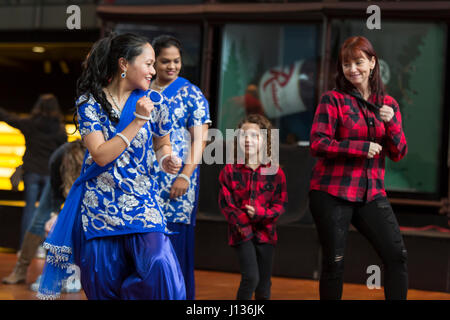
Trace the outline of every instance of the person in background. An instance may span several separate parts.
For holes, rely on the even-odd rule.
[[[247,85],[245,92],[243,96],[237,96],[230,99],[234,104],[240,106],[245,109],[245,115],[247,116],[251,114],[259,114],[265,117],[265,113],[259,96],[258,87],[256,84],[251,83]]]
[[[200,163],[207,138],[207,131],[210,124],[209,107],[208,102],[199,88],[183,78],[179,76],[182,66],[183,50],[179,40],[171,36],[164,35],[154,39],[152,44],[155,50],[156,60],[156,79],[152,81],[151,88],[160,92],[169,99],[173,129],[171,136],[171,141],[174,153],[183,160],[184,165],[176,175],[159,170],[158,177],[161,207],[168,223],[168,229],[178,233],[170,236],[170,237],[182,269],[186,286],[187,300],[195,300],[194,255],[194,247],[195,243],[194,230],[196,215],[198,204]]]
[[[52,154],[49,161],[49,165],[50,179],[48,179],[41,196],[31,225],[27,232],[19,254],[17,262],[11,274],[1,281],[5,284],[17,284],[25,282],[28,268],[38,248],[45,239],[45,226],[52,213],[56,215],[59,211],[65,199],[72,184],[80,174],[82,161],[86,150],[81,140],[76,140],[72,142],[67,142],[56,149]]]
[[[408,286],[407,253],[394,212],[387,198],[384,182],[386,156],[395,162],[401,160],[407,154],[407,144],[402,127],[402,120],[399,106],[395,99],[387,94],[380,76],[380,70],[377,55],[371,43],[364,37],[355,36],[347,39],[340,48],[337,67],[336,88],[323,94],[316,110],[311,132],[311,154],[318,159],[312,171],[310,186],[310,207],[317,229],[323,256],[319,289],[321,300],[341,299],[343,286],[344,256],[348,231],[351,223],[372,244],[384,263],[384,290],[386,299],[406,299]]]
[[[30,117],[22,118],[12,114],[1,108],[0,109],[0,121],[4,121],[11,126],[20,130],[25,139],[25,152],[23,156],[23,173],[25,204],[21,221],[20,238],[20,246],[23,243],[26,232],[29,228],[33,219],[37,202],[49,178],[48,166],[50,155],[62,144],[67,141],[67,135],[64,124],[63,118],[57,98],[52,93],[41,95],[32,109]],[[31,243],[36,240],[30,239]]]
[[[285,174],[279,166],[274,174],[264,174],[264,169],[277,164],[271,163],[262,165],[260,153],[265,140],[269,145],[266,150],[271,150],[270,144],[271,138],[271,124],[267,118],[257,114],[246,116],[238,125],[239,132],[235,149],[240,148],[245,158],[240,161],[238,155],[234,164],[226,164],[220,173],[219,208],[228,221],[228,242],[236,251],[240,263],[241,280],[237,295],[237,300],[251,300],[254,292],[256,300],[270,300],[271,288],[271,279],[274,251],[277,241],[276,222],[287,206],[287,188]],[[267,139],[264,138],[262,130],[266,130]]]
[[[50,219],[45,222],[44,229],[45,235],[47,236],[56,220],[61,207],[60,203],[66,199],[71,187],[80,174],[84,157],[86,153],[86,148],[81,140],[77,140],[65,144],[56,150],[53,157],[55,164],[50,168],[51,172],[52,197],[53,203],[53,207],[57,209],[56,211],[52,211]],[[71,277],[72,281],[64,281],[62,285],[62,292],[69,293],[79,292],[81,289],[81,284],[79,274],[79,268],[75,266],[72,268],[75,273],[73,277]],[[30,290],[37,292],[39,287],[41,276],[39,276],[35,282],[30,286]]]

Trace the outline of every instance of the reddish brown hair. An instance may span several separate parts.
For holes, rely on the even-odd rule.
[[[372,93],[376,94],[378,103],[381,104],[386,93],[380,74],[379,61],[373,46],[367,38],[360,36],[355,36],[347,39],[340,47],[337,65],[336,88],[341,91],[348,92],[352,91],[356,88],[345,78],[343,71],[343,63],[351,59],[356,59],[360,57],[364,54],[369,60],[375,57],[376,64],[373,70],[373,74],[371,78],[369,78],[369,85]]]
[[[67,148],[64,153],[60,167],[60,172],[62,180],[62,184],[61,187],[63,195],[66,198],[71,188],[75,181],[80,175],[83,161],[86,150],[86,148],[82,140],[77,139],[69,143]]]
[[[261,130],[262,129],[263,129],[267,130],[267,134],[266,139],[267,146],[266,147],[267,157],[271,158],[271,133],[272,125],[271,123],[266,117],[259,114],[249,114],[244,118],[240,121],[237,127],[240,130],[245,123],[250,123],[257,124]],[[238,163],[237,155],[238,141],[236,136],[234,139],[234,155],[235,163]]]

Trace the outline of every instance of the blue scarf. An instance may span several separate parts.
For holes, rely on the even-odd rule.
[[[183,86],[189,83],[190,82],[186,79],[181,77],[179,77],[169,85],[163,92],[163,93],[166,97],[171,98],[175,95],[176,95],[179,89]]]
[[[73,232],[74,225],[77,226],[77,219],[80,219],[79,215],[84,190],[85,182],[96,177],[107,170],[114,165],[114,161],[103,167],[93,163],[84,173],[85,161],[84,161],[80,177],[74,183],[70,190],[63,207],[52,230],[43,244],[44,248],[48,250],[46,261],[43,272],[41,276],[41,280],[37,296],[41,299],[55,299],[59,297],[63,280],[67,279],[70,275],[67,271],[68,267],[74,264],[73,245],[74,245]],[[131,122],[134,118],[134,113],[137,100],[144,95],[146,91],[138,90],[134,90],[130,95],[123,109],[116,131],[118,133],[124,130]],[[86,153],[84,160],[88,157]],[[82,232],[82,229],[77,232]]]

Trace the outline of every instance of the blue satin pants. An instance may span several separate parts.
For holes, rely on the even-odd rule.
[[[117,299],[124,300],[186,300],[186,290],[182,272],[174,250],[169,239],[165,234],[157,232],[151,232],[90,239],[86,241],[75,241],[75,261],[81,269],[81,280],[82,286],[88,299],[101,300]]]
[[[186,288],[186,300],[195,300],[195,284],[194,267],[195,245],[195,227],[191,224],[175,223],[167,222],[167,228],[171,231],[177,232],[178,233],[169,236],[173,247],[175,251],[182,270]]]

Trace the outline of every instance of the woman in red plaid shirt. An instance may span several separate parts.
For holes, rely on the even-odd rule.
[[[271,281],[274,247],[277,241],[277,235],[275,225],[278,218],[285,210],[287,203],[287,191],[285,175],[281,168],[275,167],[274,173],[268,166],[275,166],[275,164],[262,165],[260,154],[264,141],[267,141],[267,148],[270,158],[271,124],[265,117],[257,114],[251,114],[239,123],[238,144],[235,139],[235,153],[245,155],[245,161],[235,161],[236,164],[227,164],[222,170],[219,177],[221,187],[219,193],[219,208],[228,221],[228,233],[229,245],[235,248],[238,256],[242,278],[237,294],[237,300],[251,300],[254,292],[256,300],[266,300],[270,298]],[[266,133],[267,140],[263,137]]]
[[[311,152],[318,160],[313,170],[310,186],[310,206],[316,225],[323,253],[322,270],[320,281],[320,299],[340,299],[342,295],[345,245],[350,223],[367,238],[382,259],[384,266],[384,289],[386,299],[406,299],[408,285],[407,254],[395,215],[387,198],[384,185],[385,161],[386,156],[395,162],[400,160],[407,154],[407,145],[402,126],[400,110],[396,101],[386,93],[381,79],[378,58],[370,42],[365,37],[351,37],[344,42],[340,49],[337,67],[336,88],[323,94],[316,110],[311,132]]]

